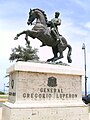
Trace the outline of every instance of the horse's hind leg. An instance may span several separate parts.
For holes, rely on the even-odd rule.
[[[52,46],[53,55],[54,53],[54,58],[57,58],[59,56],[57,55],[58,51],[57,46],[53,47]]]
[[[58,58],[58,53],[57,55],[58,51],[57,46],[53,47],[52,48],[52,49],[54,56],[53,58],[47,60],[47,62],[53,61],[51,62],[53,62],[57,60]]]
[[[63,52],[61,52],[59,56],[58,58],[58,56],[53,59],[53,61],[56,61],[62,58],[63,58]]]
[[[55,61],[64,57],[63,55],[63,51],[58,50],[58,46],[57,46],[53,48],[52,48],[54,55],[53,61]],[[59,51],[59,58],[58,56],[57,52],[58,53]]]
[[[58,57],[57,52],[56,46],[54,47],[52,47],[52,51],[54,55],[54,57],[47,60],[47,62],[53,61],[51,62],[53,62],[55,58],[57,58]]]
[[[63,52],[60,52],[59,60],[60,59],[64,57],[63,55]]]

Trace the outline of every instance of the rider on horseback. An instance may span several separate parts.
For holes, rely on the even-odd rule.
[[[47,26],[50,27],[51,31],[51,34],[55,40],[55,42],[56,40],[58,45],[59,41],[62,45],[62,42],[60,38],[61,35],[59,34],[58,27],[56,26],[61,25],[61,20],[62,19],[58,18],[60,14],[59,12],[55,12],[55,18],[51,19],[52,20],[47,22]],[[44,42],[41,46],[45,46]]]
[[[47,22],[47,17],[44,11],[41,10],[37,8],[35,9],[30,10],[32,9],[30,9],[28,22],[27,22],[29,26],[31,23],[31,26],[33,22],[36,18],[36,22],[34,26],[31,30],[25,30],[21,32],[16,35],[15,40],[19,38],[18,37],[22,35],[23,34],[27,35],[26,36],[26,41],[29,45],[28,38],[28,36],[34,39],[35,38],[39,39],[43,44],[48,46],[52,47],[52,50],[54,57],[47,60],[49,63],[50,61],[54,62],[62,58],[63,58],[63,51],[68,47],[67,59],[70,64],[72,62],[71,57],[72,48],[67,42],[65,38],[59,34],[58,29],[58,25],[62,24],[61,23],[61,20],[58,18],[60,13],[56,12],[55,13],[55,18],[50,21]],[[50,28],[50,29],[48,28],[49,26]]]

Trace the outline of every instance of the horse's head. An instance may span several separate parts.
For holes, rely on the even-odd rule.
[[[32,26],[32,22],[35,20],[36,16],[34,10],[32,10],[30,9],[28,22],[27,23],[29,26],[31,24]]]
[[[45,13],[43,13],[45,12],[37,8],[36,9],[32,9],[32,11],[30,8],[29,16],[27,24],[30,25],[31,24],[32,26],[32,22],[36,19],[35,18],[37,19],[36,22],[36,23],[40,23],[46,25],[47,21],[47,17]]]

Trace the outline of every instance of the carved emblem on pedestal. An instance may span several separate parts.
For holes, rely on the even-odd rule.
[[[48,84],[46,84],[50,87],[56,87],[57,85],[57,79],[54,77],[49,77],[48,80]]]

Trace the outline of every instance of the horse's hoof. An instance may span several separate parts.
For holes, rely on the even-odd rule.
[[[70,59],[69,58],[68,63],[72,63],[72,60]]]
[[[18,38],[17,35],[14,39],[15,40],[19,39]]]
[[[49,59],[45,62],[50,62],[52,60]]]
[[[28,47],[30,45],[30,41],[27,41]]]

